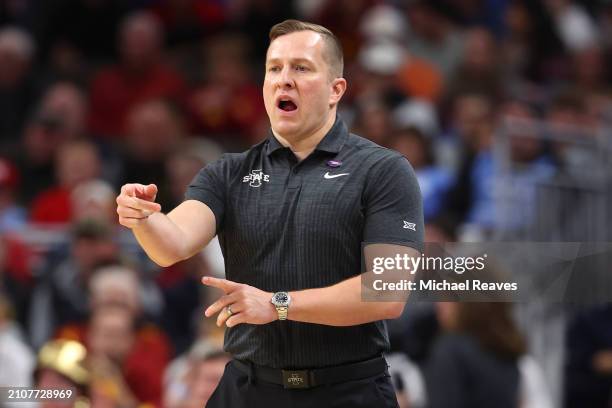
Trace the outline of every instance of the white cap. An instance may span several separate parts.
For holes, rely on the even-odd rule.
[[[396,108],[392,114],[392,118],[396,126],[400,128],[415,127],[425,135],[431,137],[433,137],[437,135],[439,131],[439,123],[436,111],[434,107],[429,101],[415,98],[403,103]]]
[[[407,25],[406,20],[396,8],[388,5],[379,5],[369,9],[362,18],[360,26],[360,32],[369,40],[393,39],[398,40],[404,38],[407,31]]]
[[[384,41],[366,44],[361,50],[359,54],[359,63],[367,70],[373,73],[384,75],[391,75],[395,74],[406,60],[407,54],[405,48],[395,42],[386,40],[388,41]]]

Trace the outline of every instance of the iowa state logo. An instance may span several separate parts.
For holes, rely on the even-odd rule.
[[[263,173],[261,169],[257,170],[251,170],[251,173],[248,175],[243,177],[243,183],[249,183],[250,188],[251,187],[259,187],[261,186],[263,182],[269,182],[269,175]]]

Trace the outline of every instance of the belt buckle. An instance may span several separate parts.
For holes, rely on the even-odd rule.
[[[310,387],[309,374],[309,370],[281,370],[283,379],[283,385],[285,389],[301,389]]]

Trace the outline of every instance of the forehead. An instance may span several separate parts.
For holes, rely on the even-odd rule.
[[[281,59],[306,59],[315,60],[323,56],[324,39],[320,34],[312,31],[305,30],[284,35],[279,37],[272,41],[267,51],[266,60]]]

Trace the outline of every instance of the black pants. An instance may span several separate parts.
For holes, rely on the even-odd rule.
[[[387,371],[373,377],[328,385],[323,385],[307,389],[286,389],[281,385],[266,382],[252,378],[247,374],[235,367],[233,362],[229,362],[226,366],[224,373],[217,388],[214,392],[205,408],[269,408],[273,407],[298,408],[397,408],[398,404],[390,377]]]

